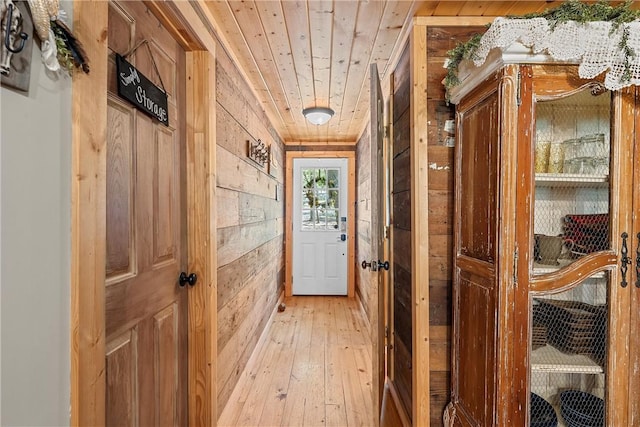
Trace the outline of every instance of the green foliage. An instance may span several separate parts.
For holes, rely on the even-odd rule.
[[[598,21],[612,22],[612,29],[615,31],[621,24],[630,22],[640,18],[640,10],[632,10],[630,7],[634,1],[628,0],[615,6],[610,5],[608,1],[601,0],[593,4],[589,4],[576,0],[569,0],[556,8],[548,10],[541,13],[534,13],[521,16],[507,16],[511,19],[516,19],[545,18],[550,23],[552,30],[560,23],[571,21],[582,23]]]
[[[444,83],[447,88],[453,87],[460,83],[457,72],[459,64],[465,59],[474,59],[474,54],[478,47],[482,36],[482,34],[475,34],[470,40],[465,43],[458,43],[454,49],[448,51],[449,60],[447,64],[447,74],[445,77]]]
[[[590,4],[575,0],[569,0],[556,8],[546,10],[540,13],[532,13],[519,16],[506,16],[510,19],[521,19],[544,18],[548,21],[552,30],[559,24],[570,21],[582,23],[599,21],[612,22],[611,32],[616,31],[622,24],[631,22],[640,18],[640,10],[632,10],[631,5],[635,2],[628,0],[615,6],[610,5],[608,0],[601,0],[596,3]],[[447,74],[444,80],[444,84],[447,90],[459,84],[458,67],[461,62],[466,59],[473,60],[475,52],[479,45],[482,34],[475,34],[467,43],[460,43],[453,49],[448,52]],[[631,76],[630,62],[637,55],[628,44],[629,32],[627,27],[623,32],[619,48],[625,55],[624,70],[622,77],[623,81],[629,80]]]

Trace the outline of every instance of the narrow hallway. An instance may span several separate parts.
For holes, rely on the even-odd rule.
[[[369,338],[367,324],[356,300],[343,297],[292,297],[285,299],[286,310],[275,314],[266,332],[251,358],[219,419],[218,426],[368,426],[372,424],[371,377],[371,342]]]

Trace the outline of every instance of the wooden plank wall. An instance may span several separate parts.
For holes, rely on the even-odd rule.
[[[448,139],[455,136],[445,130],[446,121],[454,119],[455,110],[453,105],[446,105],[443,82],[446,72],[443,66],[448,50],[453,49],[459,41],[466,41],[478,32],[483,32],[483,27],[436,27],[428,26],[427,30],[427,54],[428,84],[427,88],[428,158],[429,247],[430,285],[429,294],[430,330],[430,409],[431,426],[442,426],[442,415],[450,396],[450,351],[452,271],[453,223],[453,203],[454,149]]]
[[[280,186],[279,195],[284,194],[284,145],[274,130],[261,106],[222,46],[218,46],[216,62],[217,195],[218,305],[218,362],[217,373],[218,395],[218,413],[221,413],[263,331],[283,289],[284,277],[284,198],[280,195],[276,201],[276,187]],[[250,139],[260,139],[271,148],[271,165],[261,168],[247,158],[247,144]]]
[[[404,406],[407,413],[411,415],[412,389],[412,309],[411,297],[412,275],[411,255],[412,251],[411,240],[411,163],[410,136],[411,110],[410,51],[407,45],[393,74],[393,115],[392,119],[393,133],[392,168],[392,211],[391,216],[392,238],[393,280],[392,286],[393,298],[393,341],[394,347],[393,368],[393,383]]]
[[[357,143],[356,148],[356,169],[357,173],[356,182],[356,230],[355,257],[356,261],[355,290],[356,294],[360,300],[366,315],[367,319],[371,319],[371,312],[370,301],[372,286],[371,280],[378,278],[368,270],[363,270],[360,265],[363,260],[371,261],[371,158],[370,153],[371,147],[369,126],[368,125]]]

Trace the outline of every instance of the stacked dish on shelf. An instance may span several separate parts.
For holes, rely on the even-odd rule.
[[[561,415],[568,427],[600,427],[604,426],[604,400],[589,393],[578,390],[566,390],[560,393]]]
[[[606,322],[607,318],[606,307],[575,301],[554,300],[537,298],[536,301],[541,313],[538,317],[538,323],[546,322],[548,343],[562,352],[570,354],[581,354],[589,357],[602,366],[604,364],[606,336]]]
[[[552,405],[540,396],[532,392],[530,395],[531,400],[530,423],[530,427],[557,427],[558,421],[556,413]]]
[[[596,134],[586,135],[579,138],[566,140],[563,143],[563,173],[572,174],[597,175],[608,175],[609,171],[609,157],[608,159],[609,148],[606,144],[604,134]]]
[[[604,134],[596,133],[560,141],[540,141],[536,142],[535,167],[536,173],[542,173],[590,175],[609,175],[609,147]]]

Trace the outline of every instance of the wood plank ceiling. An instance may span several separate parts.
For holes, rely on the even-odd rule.
[[[388,77],[406,37],[413,16],[492,16],[517,15],[559,6],[560,1],[409,1],[353,0],[219,0],[204,2],[208,9],[208,15],[219,34],[226,49],[240,65],[278,133],[287,144],[355,144],[368,121],[369,104],[369,64],[376,62],[382,81]],[[327,124],[318,126],[308,123],[302,115],[302,109],[315,106],[335,109],[335,115]]]

